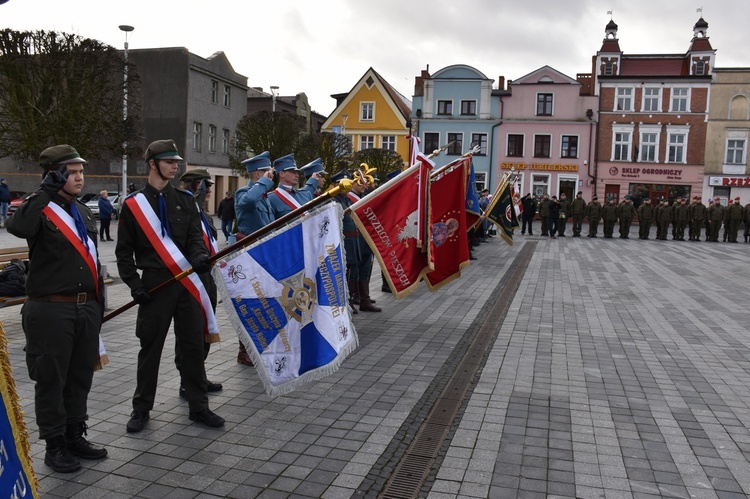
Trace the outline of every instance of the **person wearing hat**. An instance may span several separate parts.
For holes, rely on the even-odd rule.
[[[549,201],[547,206],[548,212],[548,226],[549,234],[550,238],[555,238],[557,233],[558,229],[557,225],[559,220],[560,214],[561,206],[557,199],[557,197],[553,195]]]
[[[629,239],[629,233],[633,218],[636,214],[630,195],[626,195],[624,199],[618,207],[618,214],[620,239]]]
[[[585,217],[587,217],[589,225],[589,232],[588,237],[593,238],[597,238],[597,230],[602,214],[602,207],[598,200],[598,196],[594,195],[591,201],[586,205]]]
[[[582,196],[582,191],[578,191],[576,196],[570,204],[570,215],[573,222],[573,237],[581,237],[582,225],[587,212],[587,204]]]
[[[672,211],[667,198],[661,198],[660,205],[656,213],[657,231],[657,235],[656,239],[661,240],[667,240],[668,230],[670,224],[672,220]]]
[[[181,188],[186,191],[192,193],[200,212],[202,227],[203,240],[211,257],[218,252],[218,245],[217,240],[218,232],[214,225],[212,217],[207,216],[203,207],[211,196],[213,181],[210,175],[206,169],[196,169],[185,172],[180,178]],[[198,275],[206,290],[214,313],[217,305],[217,286],[211,272],[205,272]],[[204,330],[204,362],[208,355],[211,344],[220,341],[219,334],[208,334],[208,330]],[[182,374],[182,362],[179,339],[175,337],[175,365],[178,372]],[[222,384],[213,382],[206,379],[207,387],[207,392],[220,392],[223,388]],[[182,398],[186,398],[186,390],[181,382],[178,393]]]
[[[542,197],[538,202],[537,206],[541,224],[541,235],[546,236],[550,235],[548,231],[549,207],[550,199],[549,194],[545,193]]]
[[[107,457],[107,450],[93,445],[86,440],[87,401],[99,355],[99,335],[104,308],[102,291],[103,285],[97,251],[97,226],[91,210],[76,199],[84,187],[84,166],[86,162],[71,145],[57,145],[46,149],[40,154],[39,164],[44,170],[41,186],[24,201],[7,223],[8,232],[28,241],[30,261],[26,285],[27,299],[21,311],[23,328],[26,337],[25,352],[30,378],[35,381],[35,414],[40,437],[46,441],[45,464],[57,472],[73,472],[82,468],[79,459],[99,460]]]
[[[570,215],[570,202],[567,198],[566,194],[562,192],[557,202],[560,206],[557,221],[557,231],[559,237],[566,237],[565,233],[567,221]]]
[[[689,232],[689,241],[700,241],[701,233],[702,228],[707,215],[707,208],[701,201],[701,196],[694,196],[691,204],[689,207],[688,216],[690,225]]]
[[[747,244],[750,240],[750,202],[744,206],[744,240]]]
[[[211,427],[224,426],[224,420],[209,409],[204,358],[204,328],[209,327],[209,333],[217,334],[218,330],[208,294],[198,275],[210,271],[209,252],[203,238],[200,212],[191,193],[174,187],[170,182],[178,173],[178,163],[181,159],[174,140],[157,140],[150,144],[144,154],[149,171],[145,187],[128,196],[123,203],[119,224],[116,251],[117,263],[120,276],[130,289],[133,299],[139,306],[135,333],[140,342],[135,391],[132,401],[133,411],[126,427],[129,433],[141,432],[149,420],[155,400],[161,356],[166,336],[174,318],[174,333],[179,346],[182,365],[181,379],[189,406],[189,419]],[[174,278],[175,274],[190,268],[195,272],[151,296],[149,291],[158,285]]]
[[[637,212],[639,227],[639,239],[644,240],[648,240],[650,235],[650,230],[655,217],[655,209],[651,202],[650,198],[644,198],[642,204],[638,207]]]
[[[361,241],[358,229],[347,209],[358,200],[358,196],[364,192],[364,185],[354,182],[350,191],[337,194],[333,199],[340,204],[344,212],[342,223],[342,230],[344,237],[344,245],[346,260],[346,274],[350,309],[354,315],[358,313],[356,306],[360,304],[358,279],[361,256]],[[352,180],[353,176],[348,170],[343,169],[330,176],[331,184],[336,185],[345,179]]]
[[[4,227],[6,223],[8,218],[8,210],[10,205],[11,199],[11,194],[7,182],[6,178],[0,178],[0,227]]]
[[[618,207],[613,196],[610,196],[602,208],[602,212],[603,228],[604,238],[612,238],[617,219],[617,213]]]
[[[676,200],[673,206],[673,240],[684,241],[684,235],[688,220],[688,214],[689,208],[686,204],[686,199],[680,196]]]
[[[737,243],[739,227],[744,218],[744,208],[741,204],[739,195],[734,200],[734,201],[727,209],[728,213],[727,217],[728,221],[728,241],[731,243]]]
[[[533,222],[537,209],[537,203],[535,198],[529,193],[522,198],[521,203],[523,207],[522,216],[522,221],[521,234],[524,234],[527,227],[529,235],[533,235]],[[480,207],[483,213],[489,205],[489,191],[486,192],[482,191],[482,198],[480,201]],[[485,219],[482,223],[489,220]]]
[[[310,201],[314,198],[315,192],[320,184],[325,178],[320,172],[312,173],[304,188],[299,189],[299,170],[296,165],[293,153],[277,159],[273,163],[274,170],[278,176],[278,187],[270,193],[268,197],[274,219],[278,219],[297,208]]]
[[[310,179],[314,173],[319,173],[324,176],[326,174],[325,167],[323,163],[321,158],[317,158],[311,162],[299,169],[305,175],[306,179]],[[322,185],[322,181],[314,193],[314,198],[322,194],[320,188]]]

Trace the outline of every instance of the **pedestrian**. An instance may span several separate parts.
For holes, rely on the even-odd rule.
[[[4,227],[8,219],[8,210],[10,205],[11,199],[11,194],[7,182],[6,178],[0,178],[0,227]]]
[[[570,215],[570,204],[565,193],[562,193],[558,201],[559,207],[559,213],[557,221],[558,229],[558,235],[561,237],[566,237],[565,234],[567,220]]]
[[[561,212],[561,206],[556,197],[557,196],[552,196],[548,204],[548,227],[550,238],[555,238],[558,230],[558,223]]]
[[[612,238],[613,236],[614,227],[617,221],[617,207],[614,197],[608,197],[606,204],[602,207],[603,230],[605,238]]]
[[[292,153],[277,159],[273,163],[273,168],[278,176],[279,182],[277,188],[269,193],[268,197],[271,207],[273,218],[278,219],[313,199],[319,184],[324,181],[324,177],[320,172],[312,174],[306,183],[305,187],[299,189],[299,174],[301,170],[298,169]]]
[[[620,238],[625,239],[629,239],[629,233],[633,218],[636,214],[630,195],[626,195],[624,199],[618,207],[618,214]]]
[[[573,223],[573,237],[581,237],[582,226],[587,210],[587,205],[582,196],[582,191],[579,191],[576,195],[575,199],[570,203],[570,213]]]
[[[235,201],[230,190],[225,192],[225,197],[219,204],[217,210],[217,214],[221,220],[221,230],[225,238],[225,242],[227,242],[232,232],[236,217],[235,210]]]
[[[549,205],[550,201],[549,194],[545,193],[542,198],[538,203],[538,211],[540,216],[541,226],[541,236],[548,236]]]
[[[654,207],[651,203],[649,198],[644,198],[642,204],[638,207],[637,212],[639,227],[639,239],[648,240],[650,235],[650,229],[655,217],[655,211]]]
[[[30,263],[26,283],[27,299],[21,311],[26,344],[24,349],[30,378],[35,381],[35,413],[41,439],[46,441],[45,464],[57,472],[73,472],[82,468],[78,458],[96,460],[107,457],[107,450],[93,445],[86,440],[87,401],[99,355],[99,335],[104,307],[102,297],[103,287],[96,244],[97,232],[96,222],[89,208],[75,199],[83,189],[85,161],[71,145],[58,145],[46,149],[40,154],[39,164],[44,170],[42,182],[38,190],[26,199],[8,222],[8,231],[17,237],[26,239],[29,246]]]
[[[102,190],[99,197],[98,204],[100,225],[99,234],[100,241],[113,241],[110,234],[110,227],[112,216],[114,212],[114,208],[112,204],[108,199],[108,193],[106,190]]]
[[[167,333],[174,319],[174,335],[178,340],[183,367],[181,376],[189,406],[189,419],[211,427],[224,426],[224,419],[209,410],[204,359],[204,326],[215,328],[215,319],[207,293],[201,281],[194,273],[153,295],[148,291],[191,267],[195,273],[201,274],[210,270],[209,254],[202,236],[200,213],[191,193],[173,187],[170,182],[178,172],[178,161],[182,161],[173,140],[156,140],[149,145],[144,155],[149,171],[145,187],[126,198],[121,210],[116,251],[117,263],[120,276],[131,290],[131,295],[139,306],[136,327],[136,335],[140,342],[135,391],[132,402],[133,410],[126,428],[129,433],[141,432],[150,418],[150,411],[154,406],[161,356]]]
[[[527,228],[529,235],[533,235],[533,222],[537,209],[537,201],[532,197],[531,193],[527,193],[521,201],[523,207],[522,216],[522,235]]]
[[[599,223],[602,213],[602,207],[598,200],[598,196],[594,195],[591,200],[586,207],[585,216],[587,217],[589,225],[589,232],[588,237],[595,238],[597,237],[597,231]]]

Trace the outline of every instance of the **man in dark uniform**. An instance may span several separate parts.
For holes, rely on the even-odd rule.
[[[701,201],[701,196],[694,196],[692,204],[690,205],[688,214],[690,223],[689,237],[691,241],[700,241],[701,233],[707,213],[706,206]]]
[[[732,243],[737,243],[739,227],[744,218],[744,208],[740,203],[740,198],[738,195],[732,204],[728,208],[729,214],[728,212],[729,232],[728,241]]]
[[[724,207],[721,205],[720,198],[716,196],[713,203],[709,207],[707,211],[707,217],[710,222],[710,237],[707,239],[712,242],[718,242],[719,233],[724,217]]]
[[[589,203],[586,208],[586,212],[585,214],[588,219],[589,227],[589,232],[588,237],[594,238],[597,237],[597,231],[599,223],[602,213],[602,207],[598,200],[598,196],[594,195]]]
[[[620,228],[619,227],[620,234],[620,238],[625,239],[629,239],[629,233],[633,218],[636,214],[630,195],[626,195],[623,201],[618,207],[618,216]]]
[[[583,221],[586,215],[587,207],[586,203],[582,197],[582,191],[578,191],[576,197],[570,204],[570,215],[573,221],[573,237],[580,237],[581,235]]]
[[[522,216],[522,229],[521,234],[524,234],[527,228],[529,235],[533,235],[533,222],[537,209],[537,203],[531,193],[529,193],[521,199],[521,203],[523,207]]]
[[[558,227],[558,235],[561,237],[565,237],[565,233],[567,220],[570,215],[569,209],[570,207],[570,202],[568,201],[565,193],[561,193],[558,203],[560,205],[557,225]]]
[[[663,198],[662,197],[660,206],[657,213],[657,218],[658,228],[657,239],[663,240],[667,240],[668,231],[670,223],[672,220],[672,210],[669,205],[667,199]]]
[[[750,239],[750,202],[744,206],[744,239],[745,243],[748,243]]]
[[[541,236],[549,236],[548,229],[549,207],[550,201],[549,196],[546,192],[541,199],[538,204],[538,211],[540,216],[541,224]]]
[[[644,198],[642,203],[637,210],[637,214],[639,222],[639,239],[645,240],[649,239],[651,224],[652,226],[655,215],[654,207],[651,203],[649,198]]]
[[[548,229],[550,238],[555,238],[558,230],[558,225],[561,209],[561,205],[557,200],[556,196],[552,196],[548,204]]]
[[[673,207],[674,225],[673,240],[684,241],[684,237],[685,229],[689,220],[688,215],[689,207],[685,204],[686,198],[679,197],[675,203],[675,206]]]
[[[40,437],[46,441],[45,463],[56,472],[73,472],[81,468],[80,459],[104,459],[108,450],[96,447],[86,440],[87,400],[99,354],[99,335],[103,311],[102,284],[96,244],[97,226],[91,211],[76,199],[84,185],[83,169],[86,162],[70,145],[59,145],[45,149],[41,154],[39,162],[44,171],[44,178],[39,189],[24,201],[7,223],[7,230],[17,237],[27,239],[30,259],[26,288],[28,298],[22,309],[22,324],[26,338],[25,352],[29,376],[35,383],[35,411]]]
[[[612,238],[615,225],[617,221],[617,214],[618,208],[613,197],[608,197],[606,204],[602,207],[603,230],[605,238]]]
[[[344,237],[344,245],[346,256],[346,270],[347,284],[349,292],[349,304],[353,314],[357,314],[356,305],[354,295],[359,293],[358,286],[358,281],[360,258],[360,235],[350,213],[345,211],[355,202],[347,193],[339,193],[333,199],[339,203],[344,211],[342,226],[342,230]],[[349,171],[345,169],[332,175],[330,179],[333,184],[337,184],[344,179],[352,180],[353,177]],[[355,194],[364,192],[364,185],[352,184],[352,190]]]
[[[224,419],[209,410],[204,359],[204,326],[215,319],[200,279],[188,277],[189,281],[174,283],[153,296],[147,291],[174,277],[174,266],[165,262],[172,259],[180,269],[192,267],[198,275],[210,270],[209,253],[203,240],[200,213],[191,193],[172,187],[170,181],[177,174],[180,158],[174,140],[159,140],[151,143],[144,154],[149,170],[146,187],[127,197],[123,205],[119,224],[116,254],[120,277],[130,287],[132,296],[139,305],[135,334],[141,342],[138,357],[137,383],[133,399],[133,411],[126,430],[131,433],[141,431],[150,417],[150,411],[154,406],[160,360],[167,333],[174,317],[174,333],[178,339],[183,368],[181,376],[189,406],[189,419],[213,427],[224,426]],[[198,297],[189,290],[188,285],[198,292]]]

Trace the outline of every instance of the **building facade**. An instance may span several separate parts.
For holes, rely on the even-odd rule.
[[[301,117],[305,120],[307,133],[313,133],[320,132],[325,121],[326,117],[312,110],[309,103],[307,95],[303,92],[290,96],[275,95],[274,88],[271,94],[267,93],[260,87],[250,87],[247,92],[247,115],[249,116],[261,111],[275,112],[275,111],[293,114]]]
[[[701,18],[694,26],[694,35],[685,54],[639,55],[626,54],[621,51],[617,37],[617,25],[611,20],[605,30],[606,35],[600,51],[594,56],[592,72],[595,92],[599,98],[599,128],[597,137],[595,178],[597,195],[619,201],[626,195],[630,195],[637,206],[644,197],[674,199],[679,196],[688,197],[702,194],[709,98],[715,54],[707,35],[708,24]]]

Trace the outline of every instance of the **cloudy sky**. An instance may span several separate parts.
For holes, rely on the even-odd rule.
[[[335,101],[329,95],[348,92],[370,66],[411,100],[415,76],[428,66],[431,73],[452,64],[470,64],[490,78],[516,79],[546,64],[570,76],[591,71],[591,58],[601,46],[610,9],[619,28],[620,48],[626,53],[685,53],[693,35],[692,27],[701,15],[709,22],[708,36],[717,52],[717,67],[750,66],[749,0],[719,0],[692,2],[681,0],[534,0],[375,0],[211,0],[133,0],[113,2],[105,0],[9,0],[0,6],[0,27],[18,30],[55,30],[73,33],[123,48],[125,34],[117,28],[121,23],[136,27],[129,37],[130,49],[183,46],[203,58],[223,50],[236,71],[248,78],[248,86],[264,87],[279,86],[282,96],[305,92],[314,110],[326,116],[334,110]]]

